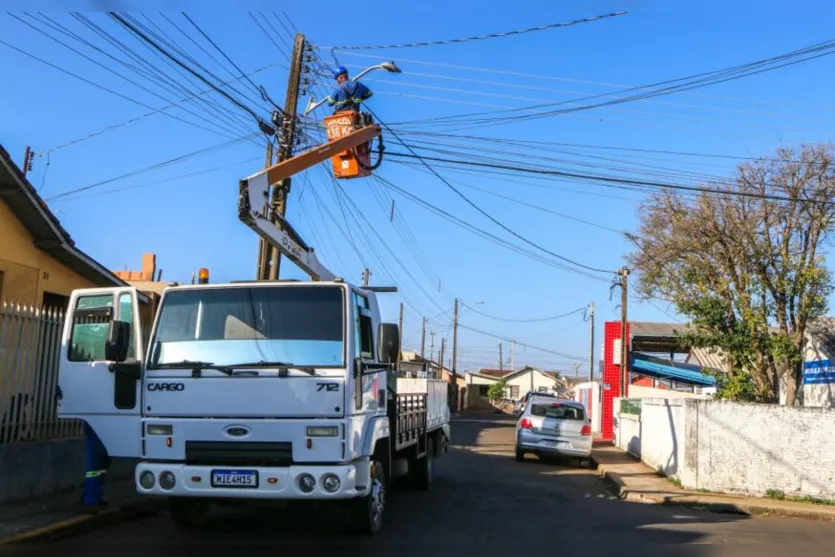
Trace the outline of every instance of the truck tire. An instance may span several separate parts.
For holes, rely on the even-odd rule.
[[[365,535],[375,535],[380,531],[387,497],[387,484],[384,469],[381,463],[375,460],[372,464],[372,472],[371,488],[367,496],[355,500],[351,510],[354,533]]]
[[[417,489],[425,491],[429,489],[432,483],[433,475],[433,461],[434,439],[431,437],[427,439],[427,450],[424,457],[414,460],[410,465],[410,472],[412,483]]]
[[[193,500],[186,498],[179,498],[171,497],[169,500],[169,511],[174,522],[179,526],[192,528],[197,527],[206,522],[210,514],[210,503],[200,500]]]

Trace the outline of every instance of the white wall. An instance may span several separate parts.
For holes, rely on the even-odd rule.
[[[602,403],[600,399],[600,383],[596,381],[580,383],[573,389],[575,394],[574,399],[577,401],[585,404],[585,401],[581,400],[581,391],[587,391],[591,399],[591,418],[593,431],[597,432],[601,431],[601,413]],[[589,409],[587,406],[587,413]]]
[[[662,468],[668,475],[679,478],[686,488],[764,496],[768,490],[779,490],[790,496],[810,496],[835,500],[835,411],[825,409],[734,403],[724,401],[643,399],[640,417],[617,414],[616,444],[633,453],[655,469]]]

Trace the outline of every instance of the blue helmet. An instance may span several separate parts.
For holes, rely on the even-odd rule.
[[[348,69],[343,66],[339,66],[334,72],[334,79],[335,79],[339,78],[337,77],[343,74],[347,75],[348,73]]]

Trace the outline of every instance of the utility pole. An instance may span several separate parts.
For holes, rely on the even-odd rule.
[[[28,172],[32,170],[32,163],[35,153],[32,151],[30,146],[26,146],[25,150],[24,161],[22,168],[23,174],[25,178]]]
[[[452,377],[452,390],[455,403],[455,411],[457,411],[458,392],[457,387],[457,375],[456,371],[457,367],[458,345],[457,335],[458,331],[458,323],[459,301],[457,296],[454,301],[453,330],[453,350],[451,367]]]
[[[421,359],[425,359],[425,348],[426,326],[426,320],[425,315],[422,319],[421,340]]]
[[[441,339],[440,353],[439,358],[439,364],[441,368],[442,371],[444,367],[444,363],[445,341],[445,337]]]
[[[431,340],[430,343],[430,361],[434,361],[434,341],[436,333],[434,331],[430,331]]]
[[[370,277],[372,273],[371,273],[370,269],[366,268],[363,273],[362,278],[364,287],[368,287],[370,283]]]
[[[512,371],[515,369],[514,364],[514,347],[515,341],[511,339],[510,344],[510,370]]]
[[[397,365],[397,369],[399,370],[402,357],[402,350],[403,330],[403,326],[404,306],[403,302],[400,303],[399,322],[399,343],[400,349],[398,353]]]
[[[620,396],[626,398],[629,379],[629,369],[627,340],[627,336],[626,332],[628,320],[627,304],[628,298],[628,277],[630,270],[624,266],[618,271],[621,278],[621,368]]]
[[[498,348],[499,346],[499,364],[498,368],[500,371],[503,370],[503,356],[502,351],[503,353],[503,347],[502,343],[499,343]]]
[[[590,338],[590,348],[588,381],[593,381],[594,366],[595,362],[594,350],[595,320],[595,306],[593,301],[589,304]]]
[[[298,33],[295,38],[286,97],[279,141],[278,163],[292,157],[295,138],[295,126],[301,76],[303,72],[304,52],[306,45],[304,34]],[[259,242],[259,252],[257,270],[259,280],[274,280],[278,278],[280,266],[280,253],[277,247],[269,244],[261,238]],[[270,211],[270,217],[273,223],[278,223],[277,215],[286,216],[287,202],[291,186],[291,178],[289,177],[272,187],[272,193]],[[272,165],[272,145],[267,146],[267,166]]]

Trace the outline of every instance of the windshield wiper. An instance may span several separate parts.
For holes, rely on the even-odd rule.
[[[197,361],[191,360],[184,360],[177,362],[168,362],[160,364],[156,364],[153,368],[158,369],[183,368],[192,368],[192,371],[198,373],[203,369],[212,369],[220,371],[227,375],[231,376],[233,372],[231,366],[224,366],[216,365],[212,362]]]
[[[273,361],[262,360],[255,362],[238,363],[227,366],[230,368],[257,367],[277,367],[282,371],[293,369],[301,371],[311,375],[315,374],[315,369],[313,366],[301,365],[297,365],[292,363],[279,361]]]

